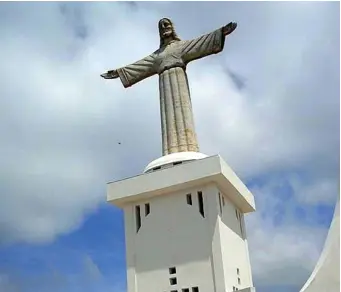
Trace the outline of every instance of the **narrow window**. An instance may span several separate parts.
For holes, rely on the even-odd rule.
[[[176,268],[175,267],[171,267],[170,269],[169,267],[169,274],[176,274]]]
[[[150,212],[150,204],[148,203],[146,204],[145,205],[145,216],[147,216]]]
[[[175,278],[170,278],[170,285],[176,285],[177,283],[177,279]]]
[[[223,194],[222,196],[222,201],[224,207],[225,205],[225,200]]]
[[[220,210],[221,215],[222,213],[222,208],[221,195],[222,194],[218,193],[219,204]]]
[[[199,288],[197,287],[193,287],[192,290],[192,292],[199,292]]]
[[[240,226],[241,234],[243,237],[243,229],[242,218],[240,214],[239,219]]]
[[[179,162],[175,162],[173,163],[174,167],[176,165],[182,164],[182,161],[177,161]]]
[[[161,166],[160,166],[153,168],[153,171],[160,170],[161,168]]]
[[[239,268],[237,268],[237,275],[241,274],[239,272]]]
[[[187,196],[187,204],[192,205],[192,198],[191,194],[187,194],[186,198]]]
[[[200,192],[199,190],[198,195],[199,211],[202,216],[205,217],[204,211],[203,196],[201,190]]]
[[[240,286],[241,282],[241,281],[239,277],[238,278],[238,283]]]
[[[176,290],[171,290],[171,292],[179,292]]]
[[[136,232],[138,232],[141,226],[141,217],[140,206],[135,206],[135,210],[136,224]]]
[[[236,291],[236,287],[233,286],[233,291]]]
[[[236,214],[236,218],[239,219],[238,214],[238,210],[236,208],[235,212]]]
[[[185,288],[181,290],[183,291],[181,292],[189,292],[189,288]]]

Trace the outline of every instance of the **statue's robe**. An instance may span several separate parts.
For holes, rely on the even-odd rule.
[[[225,37],[221,28],[210,33],[189,41],[174,41],[143,59],[117,70],[124,87],[129,87],[142,80],[155,74],[159,74],[160,109],[161,113],[163,155],[179,152],[190,151],[198,152],[199,150],[194,124],[190,94],[186,71],[186,66],[189,62],[209,55],[218,53],[223,50]]]

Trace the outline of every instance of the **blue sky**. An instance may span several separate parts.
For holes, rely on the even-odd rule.
[[[246,217],[254,281],[258,291],[298,291],[312,271],[321,250],[332,216],[336,198],[339,194],[339,108],[339,2],[223,2],[219,3],[151,2],[116,3],[102,2],[76,3],[0,3],[0,10],[0,133],[2,137],[0,146],[0,291],[52,291],[125,291],[125,259],[123,218],[120,210],[106,204],[106,183],[139,174],[149,162],[161,156],[161,141],[157,77],[151,78],[125,90],[118,80],[105,81],[99,77],[100,73],[131,63],[155,50],[159,44],[157,26],[158,19],[166,16],[172,18],[179,36],[184,39],[206,33],[232,21],[238,22],[238,29],[227,39],[223,53],[191,63],[187,70],[191,90],[195,121],[201,152],[210,155],[220,154],[244,181],[255,196],[257,212]]]

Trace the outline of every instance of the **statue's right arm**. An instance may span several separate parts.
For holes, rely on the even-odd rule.
[[[155,66],[155,55],[153,54],[149,56],[129,65],[119,68],[115,70],[110,70],[100,76],[106,79],[114,79],[119,77],[122,83],[125,88],[129,87],[136,83],[157,73]]]
[[[102,77],[105,79],[114,79],[119,77],[118,71],[116,70],[110,70],[105,73],[101,74],[101,78]]]

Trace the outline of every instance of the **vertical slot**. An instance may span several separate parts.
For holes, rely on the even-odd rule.
[[[186,196],[187,202],[188,205],[192,205],[192,198],[191,194],[187,194]]]
[[[222,206],[221,195],[222,194],[218,193],[219,204],[220,210],[220,214],[222,214]]]
[[[204,210],[204,208],[203,195],[201,191],[200,191],[196,194],[198,194],[198,198],[199,210],[200,214],[204,217],[205,217]]]
[[[150,204],[148,203],[146,204],[145,205],[145,216],[147,216],[150,212]]]
[[[135,211],[136,227],[136,232],[138,232],[141,226],[141,217],[140,206],[135,206]]]
[[[243,217],[242,216],[244,215],[240,214],[239,215],[239,221],[240,225],[241,235],[243,238]]]

